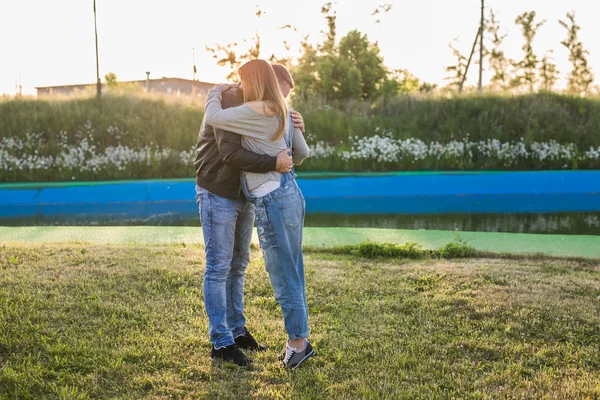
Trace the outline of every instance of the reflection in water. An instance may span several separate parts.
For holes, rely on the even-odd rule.
[[[430,215],[346,215],[307,215],[305,226],[321,226],[362,227],[400,229],[452,230],[467,231],[502,232],[531,233],[600,235],[600,213],[527,213],[518,214],[452,214]]]
[[[306,227],[365,227],[372,228],[446,230],[497,232],[539,233],[560,234],[600,235],[600,212],[592,213],[528,213],[506,214],[462,214],[380,215],[307,214],[305,223]],[[187,213],[169,212],[159,213],[146,217],[136,218],[124,213],[117,212],[101,215],[87,213],[66,217],[57,216],[47,217],[36,216],[12,219],[2,219],[2,225],[9,226],[139,226],[199,226],[197,212]]]

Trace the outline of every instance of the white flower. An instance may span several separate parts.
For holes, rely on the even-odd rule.
[[[528,147],[522,137],[519,141],[503,142],[496,139],[481,140],[476,142],[469,140],[468,134],[462,140],[451,140],[446,143],[435,141],[428,143],[416,138],[397,139],[393,134],[377,127],[373,136],[358,137],[354,135],[349,138],[350,149],[342,150],[345,144],[341,142],[339,148],[322,141],[315,142],[312,135],[305,136],[310,144],[311,157],[317,159],[328,159],[337,154],[345,161],[367,161],[381,163],[407,163],[421,165],[428,160],[438,162],[443,167],[445,162],[455,165],[471,160],[508,167],[515,167],[525,160],[549,163],[556,168],[568,168],[572,161],[600,161],[600,147],[591,147],[585,151],[579,151],[573,143],[562,144],[552,140],[545,142],[534,142]],[[182,151],[166,148],[159,148],[152,143],[141,148],[131,148],[120,143],[120,136],[125,133],[116,126],[109,126],[105,132],[118,144],[99,150],[96,144],[95,131],[88,120],[81,130],[70,136],[65,130],[56,134],[54,145],[59,150],[54,154],[48,155],[49,135],[41,133],[27,133],[21,137],[9,136],[0,138],[0,168],[5,171],[23,171],[50,170],[99,172],[109,169],[126,172],[133,165],[158,165],[167,160],[191,166],[196,155],[195,145]],[[69,135],[72,143],[76,138],[78,142],[69,144]]]
[[[309,146],[310,152],[311,157],[318,158],[328,158],[335,154],[336,150],[333,146],[328,146],[324,141],[318,141],[316,144]]]

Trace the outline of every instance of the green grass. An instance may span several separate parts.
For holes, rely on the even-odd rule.
[[[388,256],[375,259],[324,252],[305,254],[311,333],[317,355],[293,374],[278,367],[277,356],[285,340],[281,312],[275,302],[259,252],[253,251],[246,282],[246,311],[249,327],[271,350],[251,356],[256,360],[252,368],[242,369],[208,359],[207,321],[202,300],[203,249],[197,245],[175,246],[48,244],[13,244],[0,247],[0,399],[87,398],[125,399],[332,398],[598,398],[600,394],[600,265],[592,261],[472,258],[460,261],[431,258],[416,260]]]

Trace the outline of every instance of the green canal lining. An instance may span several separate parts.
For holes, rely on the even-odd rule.
[[[353,177],[380,177],[399,176],[422,175],[461,175],[484,174],[495,174],[511,172],[516,173],[522,172],[526,173],[536,171],[487,171],[402,171],[380,172],[298,172],[297,175],[299,179],[323,179]],[[6,183],[0,183],[0,190],[27,189],[76,187],[105,185],[110,184],[119,184],[153,182],[195,182],[195,178],[179,178],[177,179],[161,179],[139,180],[90,181],[56,182],[28,182]],[[549,172],[563,173],[566,171],[560,170],[542,172]]]
[[[0,244],[17,243],[53,243],[80,242],[96,244],[128,244],[151,245],[184,243],[189,245],[203,243],[202,232],[199,227],[0,227]],[[526,254],[540,253],[553,256],[567,256],[593,258],[600,258],[600,236],[555,235],[475,232],[460,232],[459,236],[478,250],[499,253]],[[450,231],[428,230],[406,230],[363,228],[304,228],[304,245],[316,247],[333,247],[350,244],[357,244],[364,241],[402,244],[408,242],[416,242],[429,249],[436,249],[456,239],[458,233]],[[255,231],[254,241],[257,240]]]

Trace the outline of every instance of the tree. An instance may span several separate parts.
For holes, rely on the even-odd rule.
[[[238,42],[231,43],[224,45],[216,43],[213,47],[205,46],[205,49],[212,54],[212,58],[217,59],[217,64],[220,66],[228,66],[230,71],[227,77],[228,81],[238,82],[239,78],[237,73],[239,69],[245,62],[259,58],[261,53],[261,39],[257,31],[256,31],[251,43],[250,47],[244,50],[244,53],[239,54]],[[257,10],[255,14],[256,18],[260,18],[266,13],[257,5]],[[248,43],[248,39],[244,39],[242,43]]]
[[[220,66],[229,66],[230,72],[227,77],[227,80],[235,82],[239,80],[237,73],[239,67],[246,62],[260,57],[261,40],[257,31],[253,37],[251,46],[247,49],[245,53],[239,54],[237,49],[238,43],[230,43],[226,45],[217,44],[213,47],[205,46],[206,50],[212,53],[214,59],[218,59],[217,64]],[[222,54],[221,58],[219,60],[220,54]],[[246,39],[243,43],[247,43]]]
[[[390,73],[385,66],[377,43],[370,42],[367,36],[356,30],[350,32],[337,42],[337,17],[333,2],[327,2],[321,10],[327,25],[323,40],[315,45],[311,44],[307,35],[301,41],[300,56],[296,65],[292,66],[292,57],[288,56],[280,58],[273,54],[268,58],[270,62],[283,64],[289,68],[293,74],[296,88],[295,93],[300,96],[321,95],[326,100],[373,100],[385,93],[399,93],[416,90],[413,86],[418,87],[418,79],[414,85],[411,79]],[[230,67],[229,80],[238,80],[237,71],[243,62],[261,57],[260,37],[257,31],[249,50],[240,54],[237,42],[226,45],[217,45],[205,48],[211,52],[218,65]],[[377,13],[386,13],[391,9],[391,5],[385,4],[378,7]],[[289,54],[291,46],[284,40],[285,51]],[[287,24],[279,28],[297,30],[291,25]],[[255,15],[260,18],[265,12],[259,9]],[[402,79],[396,83],[395,79]]]
[[[331,97],[331,93],[325,89],[330,85],[326,82],[331,75],[327,73],[332,69],[327,66],[332,64],[333,60],[327,60],[328,57],[334,57],[336,34],[336,13],[333,9],[333,5],[330,1],[322,7],[321,11],[327,22],[328,32],[320,32],[325,35],[325,40],[320,44],[315,47],[309,43],[309,35],[306,35],[301,42],[301,56],[298,61],[298,63],[293,69],[293,74],[296,86],[296,93],[304,97],[319,92],[323,95]]]
[[[292,46],[285,40],[284,39],[283,43],[287,56],[283,57],[277,57],[274,52],[269,58],[268,61],[272,63],[273,64],[279,64],[284,66],[289,69],[290,67],[291,69],[292,59],[289,55]]]
[[[323,82],[327,84],[322,89],[323,93],[327,93],[329,98],[332,98],[338,100],[346,100],[350,99],[359,100],[363,95],[362,85],[364,80],[360,70],[350,59],[344,58],[340,58],[330,65],[330,72],[329,79]]]
[[[486,25],[486,30],[491,38],[491,49],[486,52],[490,67],[493,73],[490,84],[492,90],[504,90],[507,88],[509,79],[507,73],[510,63],[510,62],[505,56],[504,50],[502,48],[502,44],[507,35],[500,33],[500,24],[492,8],[490,11],[490,17]]]
[[[437,84],[433,84],[428,82],[423,82],[419,87],[419,93],[422,94],[428,94],[434,92],[434,91],[438,86]]]
[[[112,72],[108,72],[104,77],[105,83],[107,88],[109,92],[116,93],[127,93],[140,92],[143,90],[143,86],[137,82],[119,82],[116,74]]]
[[[308,52],[308,56],[314,56],[313,64],[315,69],[312,75],[315,79],[310,87],[309,91],[322,95],[328,100],[333,100],[360,99],[362,92],[362,76],[360,70],[352,62],[351,57],[340,57],[340,50],[336,43],[337,31],[337,17],[332,2],[328,2],[322,7],[321,12],[325,17],[327,24],[327,32],[322,32],[325,36],[324,42],[318,44],[316,50],[309,49],[308,43],[303,44],[303,49]],[[308,59],[302,56],[297,67],[302,68],[301,63]],[[352,42],[347,45],[352,48]]]
[[[356,30],[353,30],[340,40],[339,49],[339,58],[345,61],[350,61],[353,67],[357,68],[360,72],[361,84],[361,96],[364,100],[369,97],[377,97],[379,88],[388,75],[388,72],[383,63],[383,59],[380,55],[378,45],[370,42],[367,37]]]
[[[450,42],[449,47],[453,50],[453,54],[456,59],[456,64],[449,66],[445,68],[446,71],[452,73],[452,75],[443,79],[448,80],[452,81],[447,86],[451,88],[460,89],[463,82],[463,78],[465,77],[467,62],[467,58]],[[454,39],[455,44],[459,39]]]
[[[529,88],[530,92],[534,92],[534,87],[538,80],[537,73],[539,61],[532,48],[532,43],[538,30],[546,21],[535,23],[536,13],[534,10],[520,15],[515,19],[515,23],[520,25],[523,36],[525,40],[525,44],[522,48],[525,54],[524,59],[514,64],[516,74],[511,82],[511,86],[518,88],[525,86]]]
[[[350,32],[336,43],[336,16],[331,2],[321,8],[326,19],[328,29],[322,42],[313,47],[308,41],[307,36],[302,43],[302,55],[293,69],[298,94],[305,96],[313,94],[322,95],[326,100],[369,99],[375,99],[383,93],[383,86],[388,76],[388,71],[383,62],[378,45],[369,41],[367,36],[355,30]]]
[[[105,75],[105,81],[108,88],[115,88],[118,86],[118,82],[116,74],[112,72],[110,72]]]
[[[559,72],[556,67],[556,64],[552,63],[553,58],[551,56],[552,52],[550,49],[544,56],[541,61],[540,74],[540,80],[541,88],[546,91],[552,91],[552,90],[559,78]]]
[[[317,71],[317,65],[319,58],[317,50],[308,42],[309,36],[305,36],[301,44],[301,53],[302,55],[298,61],[298,63],[293,69],[293,75],[296,88],[295,93],[305,97],[315,89],[315,82],[317,82],[319,78]]]
[[[329,2],[322,6],[321,13],[324,14],[328,27],[328,32],[321,32],[326,34],[326,38],[323,43],[319,47],[319,51],[325,54],[332,54],[334,51],[336,43],[336,34],[337,30],[336,19],[337,19],[336,12],[333,8],[333,3]]]
[[[380,14],[386,14],[392,9],[393,5],[391,4],[381,4],[375,9],[371,15],[372,16],[376,18],[375,22],[378,26],[379,30],[381,27],[381,18]]]
[[[594,79],[594,77],[588,64],[587,56],[590,55],[588,51],[583,49],[583,45],[578,39],[578,32],[581,28],[575,22],[575,12],[567,13],[568,23],[561,20],[559,22],[568,32],[567,39],[561,42],[569,51],[569,60],[573,67],[569,74],[567,87],[569,92],[580,95],[589,92]]]
[[[381,85],[381,95],[386,98],[397,95],[410,94],[422,91],[429,91],[434,89],[430,84],[425,83],[421,86],[419,79],[412,74],[408,70],[400,69],[396,69],[389,72],[388,75]]]

